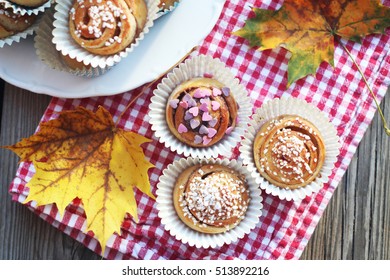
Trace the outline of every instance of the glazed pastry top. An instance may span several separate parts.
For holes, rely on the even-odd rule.
[[[176,189],[177,208],[180,208],[179,214],[189,226],[202,232],[215,233],[223,232],[236,226],[244,217],[249,204],[249,193],[245,178],[234,171],[225,166],[208,164],[209,165],[196,166],[186,171],[178,180]]]
[[[173,92],[168,100],[166,112],[166,118],[168,126],[173,134],[181,141],[192,147],[208,147],[220,141],[226,134],[230,134],[236,125],[238,108],[230,89],[216,80],[209,78],[194,78],[179,85]]]
[[[309,121],[297,116],[291,115],[283,115],[268,122],[262,126],[255,139],[254,146],[254,157],[256,165],[261,175],[275,185],[280,187],[292,189],[301,187],[306,185],[313,181],[319,173],[325,159],[325,147],[319,130]]]
[[[5,9],[4,10],[4,5],[0,4],[0,38],[3,38],[14,34],[25,30],[29,27],[34,23],[36,19],[36,15],[28,15],[26,14],[22,16],[23,15],[16,14],[13,12],[11,8]]]
[[[147,8],[144,0],[112,0],[108,1],[94,0],[77,0],[70,11],[69,22],[69,27],[70,33],[75,42],[91,53],[99,55],[112,55],[120,52],[131,44],[142,30],[145,24],[147,16]]]

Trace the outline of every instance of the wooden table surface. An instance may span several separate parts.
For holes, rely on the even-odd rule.
[[[300,259],[360,259],[390,260],[390,191],[389,187],[390,173],[390,137],[383,132],[378,113],[366,133],[342,181],[335,192],[305,250]],[[1,178],[0,201],[0,259],[101,259],[101,257],[47,223],[19,203],[12,202],[8,189],[17,169],[18,157],[11,152],[0,148],[0,170]],[[0,80],[1,126],[0,145],[9,145],[18,142],[21,138],[30,136],[35,130],[44,111],[51,100],[50,96],[33,93],[19,88]],[[390,98],[388,93],[381,105],[387,119],[390,123]]]

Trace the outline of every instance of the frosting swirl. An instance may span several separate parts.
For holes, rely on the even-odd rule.
[[[76,0],[73,5],[70,11],[69,22],[70,33],[75,42],[91,53],[99,55],[110,55],[115,54],[123,50],[133,42],[143,28],[146,21],[147,12],[146,3],[142,0],[110,0],[106,1],[98,0]]]
[[[318,175],[321,169],[325,159],[325,147],[320,132],[312,123],[305,119],[294,115],[284,115],[266,122],[257,133],[254,143],[254,158],[256,166],[261,175],[274,185],[280,187],[290,189],[294,189],[302,187],[313,181]]]
[[[198,165],[185,170],[178,179],[175,186],[174,195],[175,199],[174,204],[179,217],[189,226],[197,231],[209,233],[217,233],[224,232],[236,226],[244,217],[249,204],[249,193],[246,181],[243,176],[225,166],[207,164],[205,165]]]

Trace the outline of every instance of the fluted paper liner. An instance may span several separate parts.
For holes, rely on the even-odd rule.
[[[52,42],[53,36],[52,34],[54,17],[54,9],[50,9],[46,11],[36,31],[36,35],[34,38],[34,44],[36,51],[37,56],[47,65],[51,68],[60,71],[68,72],[75,75],[79,76],[90,77],[96,77],[102,75],[112,68],[110,67],[102,68],[98,67],[92,68],[94,67],[79,69],[72,69],[64,62],[62,58],[62,54],[57,50],[55,46]]]
[[[106,56],[93,54],[84,49],[74,41],[69,32],[69,24],[68,22],[69,12],[73,4],[73,0],[62,0],[56,4],[54,18],[53,42],[56,46],[57,50],[61,52],[64,55],[68,55],[72,58],[76,58],[77,61],[81,61],[86,65],[90,65],[95,68],[98,67],[102,68],[111,67],[118,63],[137,47],[138,47],[145,36],[153,25],[158,13],[158,0],[145,0],[148,10],[147,20],[143,30],[130,46],[117,54]]]
[[[0,39],[0,48],[1,48],[7,45],[11,45],[14,43],[19,43],[22,39],[26,39],[28,36],[33,35],[35,31],[38,27],[40,23],[41,19],[40,16],[39,16],[32,25],[25,30],[7,37]]]
[[[158,214],[164,227],[174,237],[182,242],[198,248],[214,248],[233,243],[242,238],[258,225],[263,206],[262,201],[261,192],[255,180],[247,169],[242,166],[238,161],[225,159],[203,159],[191,158],[177,160],[168,166],[160,177],[156,192],[157,196],[156,200],[157,204]],[[183,223],[177,214],[174,207],[173,200],[173,190],[177,177],[187,168],[198,164],[220,164],[231,168],[246,177],[250,195],[250,203],[244,218],[236,227],[224,233],[214,234],[210,234],[198,232],[192,229]]]
[[[34,14],[37,15],[43,12],[47,9],[52,5],[52,1],[54,1],[55,0],[50,0],[43,4],[37,7],[29,7],[21,6],[19,5],[6,0],[0,0],[0,4],[3,3],[5,8],[9,8],[13,9],[14,13],[20,14],[23,15],[27,14],[30,15]]]
[[[237,146],[245,132],[249,122],[249,118],[252,113],[252,103],[244,87],[225,65],[218,59],[214,59],[210,56],[200,55],[187,60],[176,68],[164,78],[154,91],[149,108],[150,110],[149,114],[151,127],[159,141],[172,151],[185,156],[213,158],[217,157],[221,155],[228,157],[232,154],[232,149]],[[173,135],[170,130],[166,121],[166,108],[170,94],[180,84],[185,81],[198,77],[203,77],[205,74],[212,75],[212,77],[231,89],[231,93],[239,106],[237,115],[239,120],[232,132],[228,135],[226,135],[217,143],[209,147],[192,147],[182,142]]]
[[[334,126],[328,119],[325,114],[316,107],[300,99],[289,97],[284,97],[280,99],[275,99],[267,102],[257,109],[249,125],[248,130],[244,137],[242,145],[239,149],[243,160],[243,164],[248,167],[256,181],[265,192],[286,200],[301,200],[313,193],[318,192],[328,180],[336,163],[340,148],[339,138],[336,130]],[[310,121],[317,127],[323,137],[325,148],[325,161],[317,178],[312,182],[307,185],[297,189],[289,189],[281,188],[272,184],[262,177],[258,171],[254,162],[253,145],[257,132],[267,121],[283,114],[290,114],[297,115]]]

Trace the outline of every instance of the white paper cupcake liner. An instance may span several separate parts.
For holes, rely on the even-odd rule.
[[[82,60],[85,65],[90,65],[95,68],[98,67],[103,68],[110,67],[118,63],[130,53],[138,46],[153,25],[158,13],[158,0],[145,0],[148,10],[147,21],[143,30],[131,45],[117,54],[106,56],[93,54],[84,49],[77,44],[70,35],[68,22],[69,12],[73,4],[73,0],[60,0],[55,7],[56,11],[54,15],[55,19],[53,23],[54,27],[53,34],[53,42],[58,50],[64,55],[68,55],[72,58],[76,58],[78,62]]]
[[[158,214],[166,230],[177,239],[192,246],[207,248],[214,248],[222,246],[225,244],[230,244],[242,238],[258,225],[263,206],[262,203],[261,191],[253,178],[248,170],[235,160],[221,159],[199,159],[191,158],[177,160],[168,166],[160,177],[156,192],[157,196],[156,200],[157,204]],[[247,182],[250,194],[250,203],[244,218],[236,227],[224,233],[214,234],[210,234],[198,232],[190,228],[184,224],[176,213],[173,202],[173,190],[177,177],[187,168],[201,163],[205,164],[209,163],[220,164],[231,168],[246,177]]]
[[[53,8],[46,11],[36,31],[36,35],[34,38],[34,47],[35,47],[37,56],[48,66],[53,69],[70,73],[78,76],[89,77],[96,77],[102,75],[111,69],[113,67],[109,67],[103,68],[98,67],[92,68],[94,67],[79,69],[72,69],[64,62],[62,58],[62,54],[57,50],[55,46],[52,42],[53,37],[52,32],[54,28],[53,24],[54,18],[54,10]]]
[[[26,14],[31,15],[33,14],[38,15],[38,14],[43,12],[48,8],[49,8],[54,0],[50,0],[40,6],[32,8],[21,6],[6,0],[0,0],[0,3],[3,3],[5,8],[12,8],[14,12],[22,15]]]
[[[164,9],[160,9],[157,14],[157,18],[158,18],[170,12],[171,12],[180,4],[181,0],[180,0],[176,2],[171,6],[169,7]]]
[[[328,180],[336,163],[340,148],[339,138],[337,135],[337,131],[333,124],[328,119],[325,114],[316,107],[300,99],[289,97],[283,97],[280,99],[275,99],[267,102],[261,107],[257,109],[249,126],[242,145],[239,149],[243,162],[251,172],[256,181],[265,192],[286,200],[301,200],[313,193],[318,192]],[[283,114],[290,114],[297,115],[310,121],[318,128],[323,138],[325,146],[325,161],[319,174],[313,182],[303,187],[296,189],[287,189],[278,187],[272,184],[262,177],[258,171],[254,162],[253,145],[257,132],[263,124],[267,121]]]
[[[14,43],[19,43],[22,39],[26,39],[28,36],[33,35],[36,30],[38,27],[42,18],[39,16],[32,25],[25,30],[21,32],[15,34],[5,38],[0,39],[0,48],[2,48],[7,45],[11,46]]]
[[[187,60],[176,68],[164,78],[154,91],[149,108],[149,112],[151,128],[154,132],[159,141],[172,151],[185,156],[213,158],[222,155],[226,157],[230,156],[233,148],[235,148],[240,141],[246,130],[252,113],[253,106],[244,86],[240,84],[238,79],[234,77],[230,70],[218,59],[214,59],[210,56],[201,55]],[[238,123],[230,134],[225,136],[217,143],[209,147],[195,148],[187,145],[175,137],[171,132],[166,121],[166,108],[170,94],[180,84],[185,81],[198,77],[203,77],[205,74],[212,75],[212,77],[231,89],[231,93],[239,106],[238,113]]]

